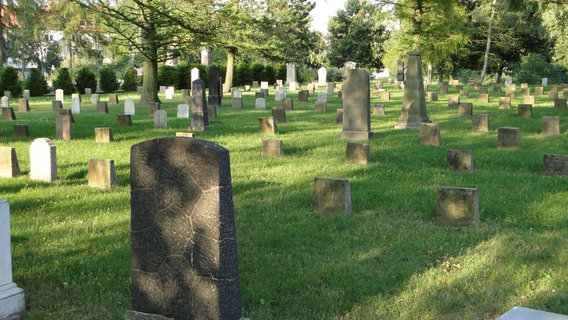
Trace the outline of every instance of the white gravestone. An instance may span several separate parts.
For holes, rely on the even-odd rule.
[[[189,118],[190,115],[189,110],[190,109],[189,105],[185,104],[179,104],[177,107],[177,118]]]
[[[541,79],[542,86],[548,86],[548,78],[542,78],[542,81]]]
[[[297,86],[299,84],[296,82],[290,82],[289,86],[289,90],[293,91],[297,90]]]
[[[233,96],[233,98],[242,98],[242,91],[238,89],[234,90],[232,94]]]
[[[198,79],[199,79],[200,75],[200,70],[197,68],[192,68],[191,71],[191,83],[193,86],[193,82]]]
[[[328,101],[327,97],[327,93],[325,92],[318,92],[318,94],[317,101],[320,102],[326,102]]]
[[[322,67],[319,69],[318,70],[318,86],[325,86],[327,82],[327,72],[326,68]]]
[[[46,138],[39,138],[34,140],[30,146],[30,179],[48,182],[55,181],[57,177],[56,156],[56,147],[50,139]]]
[[[154,128],[165,129],[169,128],[168,127],[167,120],[167,114],[165,110],[159,109],[161,110],[157,110],[154,114]]]
[[[100,95],[95,93],[91,95],[91,103],[95,105],[100,101]]]
[[[261,81],[261,89],[268,89],[269,87],[269,83],[266,81]]]
[[[255,105],[255,109],[258,110],[265,110],[266,108],[266,99],[264,98],[256,98]]]
[[[25,309],[25,302],[24,291],[13,282],[12,275],[11,239],[10,224],[10,214],[9,205],[7,201],[0,199],[0,319],[12,319],[23,313]]]
[[[61,101],[63,104],[64,100],[64,93],[63,89],[56,89],[55,92],[55,100]]]
[[[72,98],[71,105],[71,110],[72,114],[80,114],[81,108],[81,99],[79,98]]]
[[[30,99],[30,90],[26,89],[24,90],[23,91],[23,99]]]
[[[275,101],[282,101],[285,97],[286,99],[286,88],[284,87],[279,87],[276,89],[275,96]]]
[[[1,99],[1,107],[4,108],[9,108],[9,98],[7,96],[3,96]]]
[[[167,87],[165,91],[165,97],[167,100],[171,100],[173,99],[174,91],[175,91],[174,87]]]
[[[127,115],[135,115],[135,103],[133,99],[131,99],[129,98],[125,100],[124,107],[124,114]]]

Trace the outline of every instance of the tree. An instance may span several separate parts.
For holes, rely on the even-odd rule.
[[[30,96],[40,96],[48,93],[49,91],[48,86],[46,80],[41,71],[36,68],[32,68],[30,72],[29,76],[26,82],[25,88],[30,91]]]
[[[564,2],[550,3],[544,2],[546,3],[540,3],[542,12],[543,25],[551,36],[554,44],[552,49],[553,53],[552,60],[563,67],[568,69],[568,34],[566,31],[568,28],[568,3]]]
[[[104,92],[111,93],[115,91],[119,88],[119,84],[117,81],[116,75],[114,71],[111,67],[104,67],[99,70],[100,80],[100,87]]]
[[[336,16],[331,18],[328,26],[330,49],[328,56],[331,66],[341,67],[347,60],[356,61],[359,66],[377,69],[383,67],[382,58],[384,51],[382,44],[388,39],[389,34],[382,22],[382,13],[367,0],[348,0],[345,6],[345,10],[339,10]]]
[[[137,90],[138,84],[137,78],[137,74],[136,70],[132,67],[128,67],[125,71],[123,75],[123,80],[122,89],[125,91],[133,92]]]
[[[53,82],[53,89],[61,89],[67,94],[75,92],[75,89],[73,85],[70,73],[68,68],[59,68],[57,76]]]
[[[84,92],[85,92],[85,88],[88,88],[95,89],[97,85],[96,77],[95,73],[91,71],[88,67],[83,67],[78,71],[76,76],[75,78],[76,82],[76,86],[79,93]]]
[[[0,78],[0,92],[10,91],[13,97],[21,96],[22,92],[22,87],[19,78],[18,73],[16,69],[12,67],[5,67],[2,71]]]

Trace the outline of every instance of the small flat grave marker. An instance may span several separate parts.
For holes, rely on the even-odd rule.
[[[473,152],[469,150],[448,150],[446,160],[446,166],[448,170],[453,171],[463,171],[470,172],[474,170],[473,161]]]
[[[541,119],[541,133],[545,135],[559,135],[561,134],[560,129],[560,117],[558,116],[543,116]]]
[[[107,189],[117,185],[117,179],[114,161],[109,159],[92,158],[88,160],[88,186],[96,188]]]
[[[0,178],[8,178],[19,177],[21,173],[20,170],[19,163],[17,158],[16,149],[12,147],[0,147]]]
[[[448,187],[439,187],[437,193],[437,221],[439,225],[454,227],[465,227],[472,226],[477,227],[479,224],[479,206],[478,193],[476,188]]]
[[[426,145],[441,146],[440,132],[440,128],[438,124],[434,123],[421,123],[419,130],[420,138],[420,143]]]
[[[283,147],[283,142],[282,140],[272,139],[263,139],[262,141],[262,145],[261,156],[266,157],[282,157],[284,156]]]
[[[346,161],[350,163],[365,165],[370,164],[370,145],[366,144],[351,142],[347,142],[346,147]]]
[[[499,127],[498,130],[498,138],[497,147],[500,149],[519,149],[521,143],[520,136],[520,132],[519,128],[507,127]]]

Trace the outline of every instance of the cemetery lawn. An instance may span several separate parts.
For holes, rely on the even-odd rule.
[[[372,115],[371,164],[365,166],[345,163],[346,141],[340,138],[342,127],[336,124],[336,109],[342,106],[337,95],[329,96],[327,113],[314,113],[315,95],[307,102],[298,102],[296,90],[289,93],[297,110],[287,112],[287,123],[278,123],[278,136],[260,135],[257,118],[270,116],[270,107],[279,105],[271,91],[266,110],[254,110],[254,93],[244,93],[244,110],[232,109],[230,97],[226,94],[216,120],[210,120],[211,131],[195,132],[197,138],[212,141],[230,150],[233,189],[239,256],[239,265],[244,316],[253,319],[494,319],[516,305],[568,315],[568,178],[542,175],[544,153],[568,154],[568,135],[550,136],[540,135],[541,116],[560,115],[562,133],[568,131],[568,111],[555,109],[545,94],[537,97],[533,119],[517,118],[516,107],[521,101],[519,88],[511,110],[498,110],[498,95],[491,91],[491,103],[477,103],[477,90],[468,87],[475,114],[489,114],[490,132],[472,132],[471,118],[458,116],[458,110],[447,107],[447,95],[439,94],[439,101],[426,103],[430,120],[440,125],[442,146],[420,145],[418,131],[392,129],[400,115],[402,91],[391,90],[392,101],[385,101],[386,115]],[[175,119],[177,105],[183,102],[179,90],[172,101],[162,98],[162,108],[167,111],[169,129],[155,129],[146,107],[137,106],[133,127],[118,127],[116,115],[123,112],[123,101],[130,95],[120,94],[120,105],[109,104],[110,115],[98,114],[88,98],[84,96],[81,113],[75,116],[72,141],[55,140],[55,115],[51,110],[51,97],[32,98],[29,113],[16,112],[17,121],[0,120],[0,145],[15,147],[23,177],[0,180],[0,197],[9,201],[11,213],[13,281],[26,292],[26,319],[121,319],[130,306],[130,209],[129,162],[131,145],[150,139],[172,136],[188,129],[189,119]],[[479,228],[455,229],[436,225],[436,193],[439,186],[478,188],[481,222]],[[349,179],[354,213],[350,217],[314,214],[312,204],[314,176]],[[29,180],[29,147],[33,138],[50,137],[57,147],[58,181],[50,184]],[[94,189],[87,186],[87,163],[90,158],[114,159],[119,185],[109,190]],[[475,172],[448,172],[445,161],[447,150],[473,150]],[[497,150],[497,127],[519,127],[522,133],[520,150]],[[260,157],[261,139],[283,139],[285,157],[279,158]],[[94,130],[98,127],[112,127],[115,142],[94,143]],[[28,124],[31,138],[13,138],[13,124]],[[371,106],[380,101],[373,89]],[[63,105],[70,109],[69,95]],[[448,95],[458,95],[452,86]],[[17,111],[17,100],[10,101]]]

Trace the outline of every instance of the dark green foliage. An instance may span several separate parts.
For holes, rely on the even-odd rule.
[[[97,85],[95,73],[91,71],[88,67],[83,67],[78,71],[75,79],[77,91],[80,93],[84,93],[85,92],[85,88],[90,88],[95,91]]]
[[[25,88],[30,91],[30,96],[40,96],[45,94],[49,92],[48,86],[45,78],[42,74],[41,71],[36,68],[32,68],[26,82]]]
[[[137,73],[134,67],[130,67],[125,70],[122,79],[123,77],[122,90],[132,92],[137,91],[138,83]]]
[[[255,63],[251,66],[250,71],[251,69],[251,77],[252,81],[263,81],[264,65],[259,63]]]
[[[68,68],[60,68],[59,70],[58,68],[58,73],[56,78],[53,82],[53,90],[60,89],[64,90],[64,94],[69,94],[75,92],[75,89],[73,85],[70,73]]]
[[[191,71],[192,67],[189,65],[178,65],[176,70],[177,78],[177,82],[176,84],[177,88],[182,89],[187,89],[191,87]]]
[[[163,65],[158,68],[158,85],[163,86],[172,86],[176,85],[178,81],[178,77],[176,68],[172,66],[164,65]]]
[[[269,82],[270,84],[274,84],[276,79],[276,74],[273,66],[269,65],[265,66],[263,74],[264,74],[264,80]]]
[[[285,64],[281,64],[276,67],[276,79],[281,79],[286,80],[287,74],[287,67]]]
[[[301,65],[297,67],[297,79],[299,83],[308,83],[313,81],[316,79],[317,71],[313,69],[306,68],[305,66]]]
[[[480,75],[479,71],[468,69],[462,69],[458,71],[458,75],[457,76],[460,82],[461,83],[472,84],[480,80]]]
[[[327,77],[326,77],[328,82],[342,82],[344,77],[344,72],[336,68],[328,68],[327,71]]]
[[[234,71],[234,85],[238,86],[249,85],[252,83],[250,64],[246,63],[241,63],[236,66],[236,67]]]
[[[105,92],[110,93],[116,91],[119,87],[115,73],[113,69],[109,67],[104,67],[99,70],[100,78],[100,88]]]
[[[549,78],[550,83],[563,83],[564,77],[564,72],[556,65],[548,62],[541,54],[533,53],[528,55],[521,57],[521,61],[515,69],[514,77],[520,82],[524,82],[532,84],[540,83],[542,78]]]
[[[16,97],[21,95],[23,90],[19,78],[18,73],[16,69],[12,67],[5,67],[2,71],[0,78],[0,94],[3,94],[4,91],[11,91],[12,97]]]

